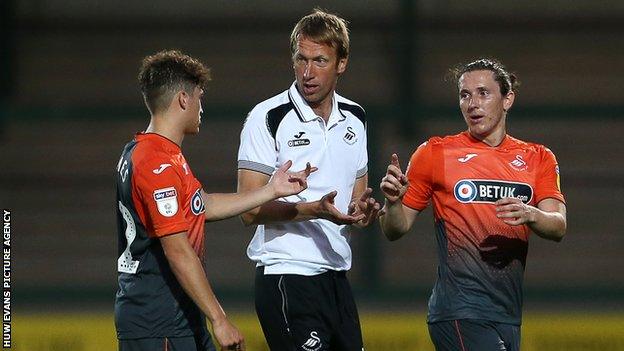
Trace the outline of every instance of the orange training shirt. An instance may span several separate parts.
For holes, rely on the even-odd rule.
[[[409,182],[408,189],[403,199],[403,204],[419,211],[424,209],[431,200],[433,205],[440,261],[438,279],[429,303],[429,322],[467,318],[492,320],[505,323],[521,324],[522,282],[528,244],[529,230],[528,225],[510,226],[497,217],[494,202],[504,197],[514,197],[533,207],[546,198],[551,198],[564,202],[564,198],[559,188],[559,169],[554,154],[544,146],[519,140],[507,135],[499,146],[492,147],[474,138],[467,131],[457,135],[433,138],[419,146],[412,156],[406,173]]]

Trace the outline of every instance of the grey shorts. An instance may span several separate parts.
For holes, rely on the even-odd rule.
[[[437,351],[520,351],[520,326],[483,320],[469,319],[456,320],[436,322],[428,324],[430,337]]]
[[[119,351],[216,351],[215,347],[211,339],[209,334],[205,334],[198,336],[178,337],[170,338],[166,337],[160,338],[123,339],[118,340],[119,344]]]

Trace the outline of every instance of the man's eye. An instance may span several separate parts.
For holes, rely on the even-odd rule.
[[[323,66],[327,65],[328,61],[327,59],[321,58],[317,58],[319,59],[315,59],[315,63],[320,66]]]

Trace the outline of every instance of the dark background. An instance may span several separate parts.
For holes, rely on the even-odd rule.
[[[624,304],[623,180],[624,93],[621,82],[624,73],[624,4],[620,1],[550,1],[537,4],[513,1],[316,1],[132,1],[1,0],[0,5],[0,206],[12,210],[14,308],[34,310],[111,308],[116,284],[117,235],[115,222],[114,173],[122,146],[147,125],[149,118],[137,87],[136,78],[141,58],[162,49],[178,48],[211,66],[214,77],[205,96],[202,132],[184,141],[184,154],[207,192],[231,192],[236,190],[236,161],[239,133],[247,113],[255,104],[286,89],[294,79],[290,61],[289,38],[293,25],[316,5],[338,13],[350,21],[351,55],[347,72],[340,80],[337,92],[364,105],[368,115],[370,184],[379,200],[378,183],[392,152],[398,153],[404,166],[414,149],[431,135],[455,134],[465,128],[457,103],[455,86],[443,79],[449,66],[481,56],[495,56],[518,74],[522,85],[508,120],[508,131],[517,138],[545,144],[557,155],[561,170],[563,191],[568,203],[568,235],[560,244],[532,237],[526,269],[526,303],[528,308],[574,310],[621,310]],[[353,235],[354,263],[350,276],[362,308],[393,310],[409,308],[423,310],[435,277],[437,261],[432,216],[429,208],[406,238],[389,244],[377,227]],[[221,300],[249,309],[254,269],[244,252],[253,232],[236,218],[206,225],[206,271]]]

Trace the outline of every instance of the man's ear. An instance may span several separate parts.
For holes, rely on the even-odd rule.
[[[346,71],[346,69],[348,61],[348,57],[346,58],[339,59],[337,67],[337,71],[338,75],[340,75]]]
[[[503,110],[506,112],[511,108],[515,100],[515,93],[512,91],[510,91],[503,99]]]
[[[187,109],[189,105],[190,95],[184,91],[182,90],[183,91],[179,91],[176,95],[176,100],[182,110],[186,110]]]

